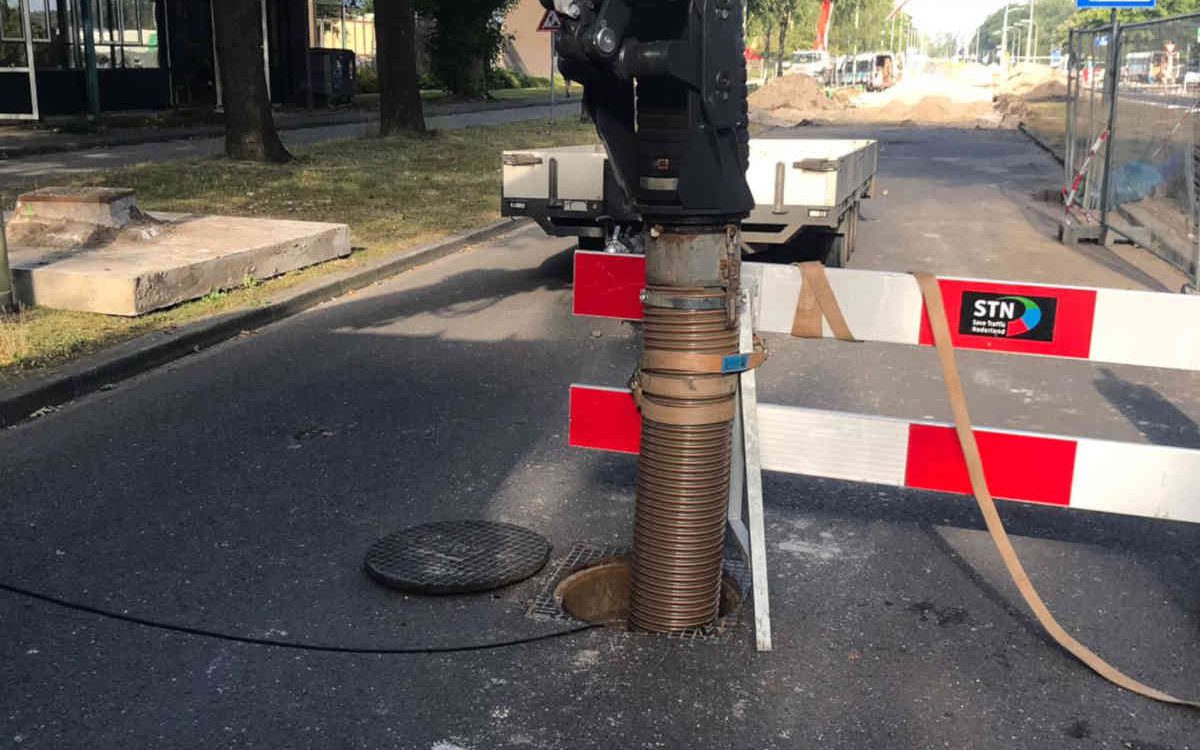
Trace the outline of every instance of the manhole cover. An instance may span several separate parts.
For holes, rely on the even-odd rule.
[[[457,594],[489,591],[527,579],[542,569],[548,560],[551,546],[543,537],[527,529],[507,524],[477,521],[459,521],[434,523],[405,529],[382,539],[372,546],[366,557],[365,568],[369,575],[385,585],[405,591],[426,594]]]

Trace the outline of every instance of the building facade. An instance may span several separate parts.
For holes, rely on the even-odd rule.
[[[25,119],[87,112],[83,3],[91,8],[101,111],[155,110],[173,107],[214,107],[220,103],[219,65],[213,44],[211,0],[0,0],[0,119]],[[309,104],[309,90],[322,82],[324,58],[311,50],[341,49],[354,52],[360,65],[372,65],[376,50],[374,15],[362,12],[363,0],[244,0],[259,3],[262,13],[271,98],[276,104]],[[549,77],[551,67],[550,34],[537,30],[545,11],[539,0],[520,0],[510,11],[503,25],[507,36],[499,64],[534,77]],[[432,29],[418,18],[418,37],[425,38]],[[427,69],[426,53],[418,55],[419,70]]]
[[[86,112],[87,108],[82,2],[90,4],[96,55],[101,111],[112,111],[217,105],[220,95],[212,30],[212,10],[209,0],[0,0],[0,116],[10,119]],[[303,103],[307,96],[312,64],[309,39],[315,39],[319,0],[245,0],[261,3],[271,96],[277,103]]]
[[[550,33],[537,31],[546,11],[539,0],[521,0],[511,9],[505,19],[504,28],[506,38],[502,53],[501,63],[504,67],[527,75],[545,78],[549,78],[551,68]]]

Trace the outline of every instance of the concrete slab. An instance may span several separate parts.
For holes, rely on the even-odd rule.
[[[76,248],[18,246],[10,248],[12,270],[17,296],[21,304],[124,316],[136,316],[204,296],[213,291],[238,287],[248,279],[261,280],[350,254],[349,226],[339,224],[182,214],[151,213],[152,223],[142,223]]]
[[[128,224],[137,213],[135,192],[131,189],[123,188],[89,187],[46,187],[19,195],[16,206],[14,224],[64,221],[81,222],[108,228],[121,228]]]

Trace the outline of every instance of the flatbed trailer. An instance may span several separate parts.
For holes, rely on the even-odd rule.
[[[751,251],[759,252],[782,247],[805,256],[820,259],[835,267],[845,266],[854,252],[861,202],[871,197],[878,168],[878,142],[871,140],[815,139],[755,139],[750,142],[750,166],[746,175],[757,206],[743,224],[743,240]],[[602,145],[503,152],[502,215],[533,218],[551,236],[579,236],[581,248],[606,248],[637,252],[642,221],[615,180]]]

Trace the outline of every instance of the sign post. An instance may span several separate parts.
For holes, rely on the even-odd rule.
[[[556,12],[548,9],[539,24],[538,31],[548,33],[550,41],[550,70],[549,74],[550,86],[550,119],[553,123],[555,100],[555,81],[557,65],[557,34],[562,25],[561,20]]]

